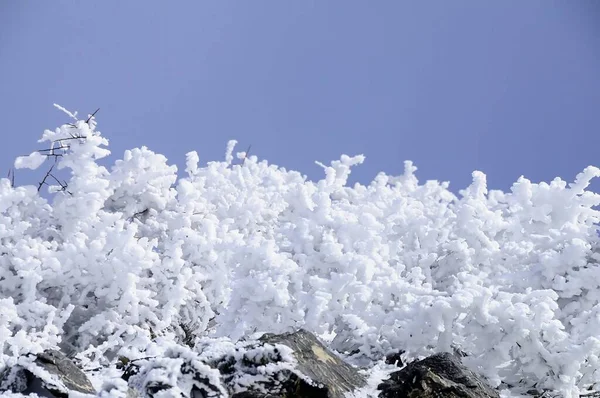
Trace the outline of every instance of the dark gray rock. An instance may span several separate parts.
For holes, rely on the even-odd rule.
[[[69,359],[59,351],[49,350],[42,353],[38,354],[32,366],[24,367],[18,366],[5,370],[0,377],[0,391],[8,391],[26,394],[34,392],[43,397],[68,397],[69,391],[74,391],[86,394],[94,394],[96,393],[87,376]]]
[[[265,343],[272,344],[281,344],[287,346],[293,350],[293,354],[297,361],[297,369],[312,380],[314,385],[309,384],[297,377],[292,380],[293,386],[292,391],[295,395],[285,395],[289,397],[309,397],[342,398],[346,394],[364,386],[367,380],[353,367],[342,360],[319,341],[313,334],[301,329],[296,332],[278,335],[266,334],[260,340]]]
[[[10,391],[17,393],[22,393],[28,388],[29,382],[26,372],[24,369],[18,366],[5,369],[0,375],[0,392]]]
[[[422,360],[411,363],[401,370],[391,374],[389,379],[384,382],[379,386],[381,398],[499,398],[498,392],[486,384],[484,380],[465,367],[457,356],[449,353],[439,353]]]
[[[394,365],[400,368],[402,368],[404,365],[402,358],[402,356],[405,352],[404,350],[400,350],[387,354],[385,357],[385,363],[390,365]]]
[[[75,391],[87,394],[95,394],[96,391],[87,377],[72,361],[59,351],[49,350],[38,355],[36,360],[36,364],[53,375],[55,375],[69,391]]]
[[[279,380],[281,384],[269,383],[262,383],[262,389],[249,389],[245,391],[231,394],[231,398],[329,398],[328,389],[324,387],[316,386],[311,385],[292,372],[283,372],[279,374]]]

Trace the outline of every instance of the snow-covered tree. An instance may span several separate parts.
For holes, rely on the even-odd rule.
[[[346,185],[351,168],[365,161],[363,156],[344,156],[324,167],[325,178],[317,182],[240,152],[241,162],[234,162],[234,142],[228,143],[225,160],[200,167],[197,153],[187,153],[186,177],[177,179],[177,167],[145,147],[129,150],[107,170],[97,162],[108,155],[108,140],[99,133],[94,115],[82,120],[69,113],[74,121],[41,136],[51,147],[16,159],[15,168],[49,168],[40,188],[49,187],[50,199],[42,197],[35,186],[13,187],[9,179],[0,179],[0,368],[13,365],[26,354],[57,347],[75,356],[88,368],[113,365],[119,354],[132,358],[176,343],[192,345],[208,338],[237,338],[257,332],[283,332],[302,327],[332,341],[332,347],[358,361],[377,362],[389,351],[403,349],[410,358],[458,348],[468,354],[464,361],[495,384],[537,386],[572,394],[600,382],[600,257],[598,232],[600,195],[587,190],[591,179],[600,176],[600,169],[589,166],[570,185],[561,180],[537,184],[521,177],[508,192],[488,191],[484,173],[473,172],[473,183],[457,196],[448,190],[448,184],[430,180],[420,185],[414,164],[407,162],[402,176],[378,175],[369,185]],[[70,174],[64,183],[53,174],[62,168]]]

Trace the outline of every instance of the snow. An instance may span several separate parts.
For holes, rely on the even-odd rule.
[[[117,357],[140,358],[163,352],[188,338],[184,330],[193,330],[192,342],[198,347],[207,342],[232,344],[241,337],[260,332],[286,332],[302,327],[331,341],[331,347],[355,362],[372,366],[372,381],[383,375],[379,360],[389,351],[403,349],[410,360],[456,347],[467,353],[465,364],[505,390],[502,395],[536,385],[571,397],[600,382],[600,249],[598,233],[600,195],[587,190],[591,179],[600,176],[599,168],[588,166],[570,183],[557,179],[549,183],[534,183],[521,176],[508,192],[488,191],[485,173],[474,171],[472,184],[455,196],[444,182],[418,182],[415,165],[407,161],[402,176],[378,175],[369,185],[346,186],[352,168],[365,161],[364,156],[345,156],[322,167],[326,177],[313,183],[296,171],[288,171],[251,156],[238,163],[233,163],[234,140],[228,142],[224,161],[211,162],[200,168],[196,151],[186,155],[186,177],[177,179],[177,167],[146,147],[129,150],[109,170],[96,162],[109,155],[108,140],[99,133],[94,117],[45,131],[40,141],[70,142],[55,167],[69,171],[66,190],[57,190],[48,201],[39,195],[35,186],[13,187],[8,179],[0,179],[0,367],[14,365],[23,355],[57,347],[77,355],[84,369],[111,368]],[[46,157],[38,152],[16,159],[15,167],[40,168]],[[95,383],[122,391],[125,386],[96,378]],[[165,360],[164,378],[174,360]],[[191,351],[186,358],[195,358],[201,351]]]
[[[14,164],[15,168],[20,169],[24,168],[28,168],[34,170],[38,168],[43,164],[47,157],[39,152],[35,151],[30,154],[31,155],[17,157]]]

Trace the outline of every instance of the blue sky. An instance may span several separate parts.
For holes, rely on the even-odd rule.
[[[5,175],[15,157],[39,148],[37,141],[43,130],[67,122],[66,117],[51,106],[56,102],[83,115],[99,107],[99,129],[110,139],[113,156],[121,157],[125,149],[146,145],[183,169],[186,151],[197,150],[202,162],[223,159],[227,139],[238,139],[240,152],[252,144],[251,154],[317,179],[323,174],[314,161],[329,162],[344,154],[365,154],[367,162],[354,170],[352,181],[369,182],[379,170],[394,175],[402,172],[404,159],[416,162],[419,179],[449,180],[454,191],[469,185],[473,169],[487,173],[490,188],[507,189],[521,174],[537,182],[559,176],[569,181],[587,165],[600,165],[600,3],[591,0],[463,1],[203,1],[1,2],[0,9],[0,135],[6,147],[0,165],[0,175]],[[34,183],[42,172],[17,171],[17,183]]]

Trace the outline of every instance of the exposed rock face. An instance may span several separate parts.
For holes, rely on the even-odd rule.
[[[483,379],[473,373],[462,364],[457,356],[449,353],[441,353],[429,357],[423,360],[414,362],[408,365],[402,370],[392,373],[390,379],[378,386],[381,391],[380,397],[385,398],[498,398],[500,394],[485,383]]]
[[[296,381],[296,397],[303,397],[343,398],[346,393],[351,392],[364,386],[366,382],[356,369],[343,361],[322,344],[315,336],[303,329],[296,332],[279,335],[273,335],[269,334],[262,337],[261,341],[272,344],[282,344],[291,348],[298,363],[297,369],[312,380],[318,387],[312,386],[301,380]]]
[[[68,397],[70,391],[73,391],[86,394],[95,394],[96,392],[86,375],[69,359],[59,351],[49,350],[38,355],[33,364],[24,367],[18,366],[5,370],[0,377],[0,391],[8,391],[26,394],[34,392],[41,396],[50,397]]]

